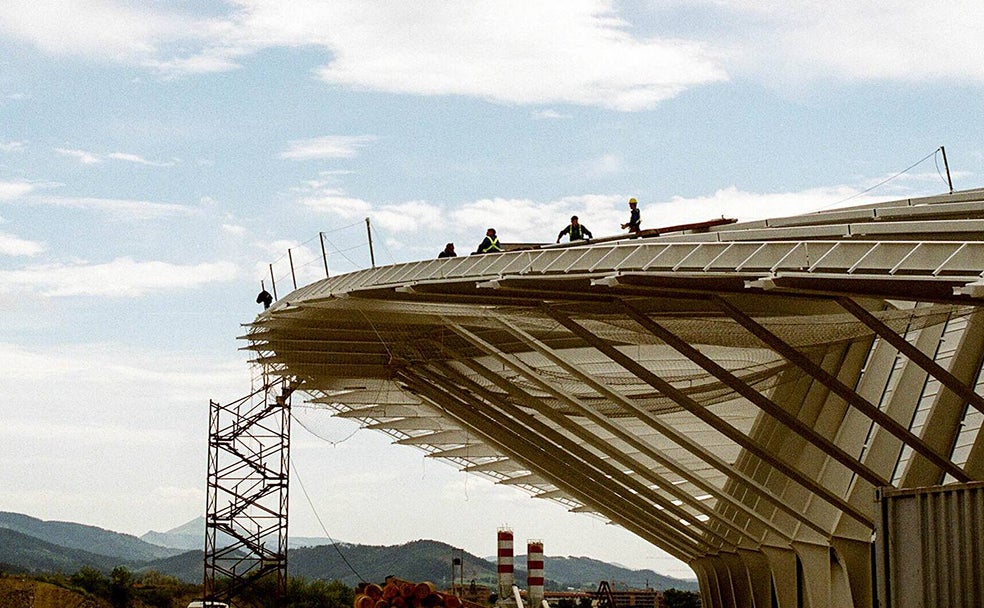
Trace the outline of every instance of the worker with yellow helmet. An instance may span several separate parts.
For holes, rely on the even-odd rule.
[[[628,202],[630,209],[630,218],[628,222],[620,225],[623,230],[627,228],[629,233],[640,233],[641,219],[640,212],[637,206],[637,200],[634,198],[630,198]]]

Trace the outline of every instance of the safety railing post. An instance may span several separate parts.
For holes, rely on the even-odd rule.
[[[297,284],[291,249],[288,249],[288,255],[294,289],[297,290]]]
[[[370,222],[370,218],[368,217],[365,219],[366,223],[369,249],[371,261],[371,268],[376,268],[375,263],[371,230]]]
[[[324,239],[324,232],[319,232],[319,238],[323,257],[324,267],[326,275],[326,278],[330,278],[329,270],[326,251]]]

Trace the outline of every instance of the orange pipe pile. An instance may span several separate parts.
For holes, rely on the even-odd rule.
[[[357,588],[354,600],[354,608],[462,608],[462,601],[458,597],[447,593],[439,592],[433,583],[429,582],[415,583],[401,580],[394,577],[389,577],[383,586],[373,583],[361,585]]]

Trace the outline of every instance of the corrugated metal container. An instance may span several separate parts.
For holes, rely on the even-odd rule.
[[[876,532],[875,559],[879,608],[951,608],[984,606],[984,482],[900,490],[882,489],[878,491],[879,513]]]

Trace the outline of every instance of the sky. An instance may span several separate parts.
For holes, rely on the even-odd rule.
[[[574,213],[597,236],[616,234],[628,217],[627,198],[638,198],[644,229],[725,216],[748,220],[949,191],[940,146],[944,146],[954,189],[984,187],[984,3],[972,1],[638,0],[492,1],[252,0],[6,0],[0,4],[0,488],[0,509],[136,534],[176,527],[204,513],[208,400],[231,402],[251,391],[254,374],[241,336],[259,311],[255,293],[275,282],[278,296],[324,276],[323,238],[332,275],[371,266],[366,226],[369,217],[376,265],[431,258],[452,241],[460,254],[474,250],[491,225],[504,242],[552,242]],[[496,528],[512,527],[520,554],[527,538],[543,540],[546,555],[582,555],[691,578],[689,567],[621,529],[445,465],[295,400],[290,533],[377,545],[435,538],[482,556],[494,555]]]

